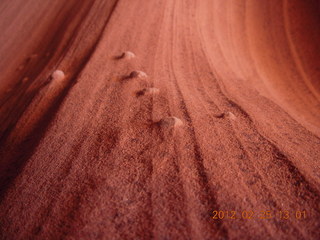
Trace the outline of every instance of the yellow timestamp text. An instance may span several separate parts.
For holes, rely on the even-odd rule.
[[[233,220],[238,219],[246,219],[244,220],[257,219],[266,220],[276,218],[285,220],[292,219],[302,220],[307,218],[307,214],[305,210],[299,210],[295,211],[283,210],[275,211],[267,210],[255,211],[251,210],[237,211],[221,211],[215,210],[213,211],[212,212],[212,219],[215,220],[229,219]]]

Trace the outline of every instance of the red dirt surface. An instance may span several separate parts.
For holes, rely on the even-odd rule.
[[[320,239],[320,43],[320,3],[316,0],[236,0],[95,0],[89,1],[67,0],[1,0],[0,8],[0,239],[242,239]],[[133,71],[145,71],[146,77],[130,76]],[[64,71],[58,77],[52,78],[51,74],[57,70]],[[145,92],[148,88],[157,89],[155,93]],[[126,50],[132,54],[122,56]]]

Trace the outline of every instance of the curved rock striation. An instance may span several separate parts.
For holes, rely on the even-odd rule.
[[[44,0],[2,0],[0,4],[0,191],[0,239],[269,239],[320,239],[320,184],[320,97],[319,72],[320,54],[320,6],[318,0],[270,0],[266,1],[248,0],[165,0],[161,1],[129,0],[56,1]]]

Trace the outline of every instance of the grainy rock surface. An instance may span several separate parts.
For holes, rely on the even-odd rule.
[[[318,1],[286,0],[153,0],[100,0],[90,1],[68,0],[0,0],[0,239],[196,239],[320,239],[320,171],[319,167],[320,151],[320,70],[320,18]],[[136,79],[120,80],[134,69],[142,69],[149,76],[148,81]],[[161,92],[155,97],[136,97],[134,93],[155,87]],[[51,74],[57,69],[63,69],[67,77],[61,82],[52,81]],[[131,49],[137,57],[134,61],[124,61],[116,57]],[[158,122],[171,127],[183,123],[176,131],[169,130]]]

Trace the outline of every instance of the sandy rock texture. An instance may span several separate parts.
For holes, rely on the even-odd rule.
[[[318,0],[160,0],[55,0],[0,0],[0,239],[197,239],[320,239],[320,234],[320,25],[320,5]]]

